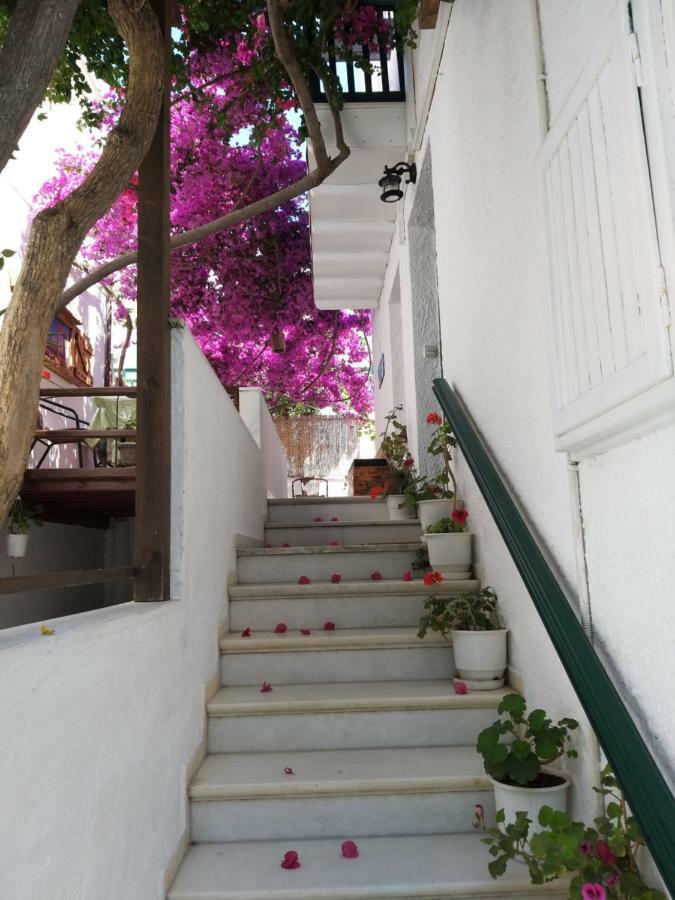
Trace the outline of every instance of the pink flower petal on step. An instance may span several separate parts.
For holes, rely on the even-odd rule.
[[[343,857],[349,859],[356,859],[359,855],[359,851],[357,846],[355,842],[350,840],[342,842],[341,848],[341,852]]]
[[[331,583],[336,584],[341,582],[342,575],[336,573],[331,575],[330,580]]]
[[[333,539],[328,542],[328,546],[338,546],[338,541],[334,539]]]
[[[287,627],[286,623],[278,623],[275,627],[274,629],[274,633],[281,634],[286,633],[287,631]]]
[[[461,695],[465,695],[469,693],[468,688],[466,684],[462,681],[456,681],[453,686],[456,694]]]
[[[325,631],[331,631],[335,630],[336,626],[334,622],[330,621],[326,621],[323,627]]]
[[[265,546],[265,549],[269,549],[273,546],[269,543],[267,543],[263,546]]]
[[[280,546],[282,546],[282,548],[289,548],[290,546],[290,544],[288,543],[284,543]]]
[[[303,628],[301,629],[300,630],[302,635],[309,635],[311,634],[311,630],[307,628]]]
[[[273,689],[272,686],[269,682],[265,681],[264,681],[259,691],[263,693],[272,692]]]
[[[290,767],[285,767],[284,769],[284,773],[287,775],[293,775],[295,774],[292,768]]]
[[[374,581],[379,581],[383,579],[383,578],[382,574],[378,571],[376,571],[371,574],[371,579]]]
[[[413,579],[413,574],[411,570],[408,570],[404,572],[402,576],[402,580],[406,582],[411,582]]]
[[[310,578],[304,575],[299,577],[298,582],[300,584],[304,584],[306,585],[311,583]]]
[[[331,518],[331,522],[338,522],[339,520],[340,519],[336,516],[335,516]]]
[[[241,636],[243,638],[247,638],[251,636],[251,630],[249,626],[242,631]]]
[[[314,522],[322,522],[323,520],[321,516],[318,516],[314,518]]]
[[[288,870],[301,868],[301,864],[299,860],[299,854],[295,851],[291,850],[286,852],[281,863],[281,867]]]

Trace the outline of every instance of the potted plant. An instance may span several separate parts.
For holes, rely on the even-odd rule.
[[[117,443],[117,466],[122,467],[136,466],[136,439],[135,438],[120,438]],[[136,429],[136,422],[134,418],[125,423],[125,428],[131,430]]]
[[[533,884],[550,883],[564,876],[570,877],[569,898],[588,900],[666,900],[665,894],[646,885],[638,868],[637,859],[644,842],[636,821],[628,813],[625,799],[609,766],[601,771],[600,788],[592,789],[602,795],[605,802],[605,812],[594,820],[594,826],[572,821],[566,814],[547,805],[542,808],[537,820],[544,830],[530,835],[531,820],[525,812],[518,812],[515,823],[505,824],[502,816],[498,814],[498,828],[489,830],[482,842],[488,845],[492,859],[488,865],[491,876],[497,878],[505,873],[508,863],[513,859],[526,863]]]
[[[449,425],[445,423],[437,412],[431,412],[426,417],[427,424],[437,426],[427,449],[427,453],[442,460],[441,470],[430,479],[423,479],[425,483],[419,485],[418,510],[423,531],[440,519],[450,517],[458,502],[456,480],[450,464],[452,459],[452,451],[456,445],[456,440]]]
[[[8,531],[6,544],[8,556],[14,558],[24,557],[26,553],[31,526],[42,527],[43,523],[41,517],[44,510],[42,506],[36,505],[31,507],[23,502],[18,494],[9,511],[7,519],[7,527]]]
[[[461,509],[453,509],[450,516],[442,518],[428,527],[422,537],[422,541],[427,545],[431,567],[441,572],[446,579],[463,579],[471,576],[472,551],[472,534],[466,531],[468,519],[468,511]]]
[[[504,811],[503,822],[512,823],[516,821],[516,812],[523,811],[536,821],[543,806],[547,805],[562,812],[566,811],[567,793],[571,780],[566,773],[550,769],[551,765],[563,756],[577,757],[576,751],[569,747],[570,733],[579,726],[572,718],[562,718],[555,726],[544,710],[535,708],[526,718],[526,700],[515,692],[503,698],[498,708],[500,718],[478,735],[477,749],[483,758],[486,773],[490,776],[493,785],[496,808]]]
[[[386,499],[390,520],[403,520],[415,517],[415,508],[407,500],[406,492],[417,477],[414,467],[414,461],[409,452],[407,444],[407,428],[399,421],[398,414],[402,409],[400,405],[391,410],[386,417],[387,424],[382,435],[381,448],[389,464],[392,474],[392,490],[387,493]]]
[[[503,686],[507,659],[507,629],[501,627],[496,609],[497,596],[489,587],[481,590],[443,597],[429,596],[424,604],[424,614],[420,619],[418,636],[423,638],[429,630],[439,633],[446,639],[450,636],[452,642],[455,668],[470,690],[492,690]]]

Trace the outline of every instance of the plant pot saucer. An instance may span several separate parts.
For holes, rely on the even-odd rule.
[[[453,684],[463,683],[467,688],[469,692],[486,691],[496,690],[502,688],[505,682],[505,678],[503,677],[495,679],[483,680],[475,680],[458,677],[453,677]]]

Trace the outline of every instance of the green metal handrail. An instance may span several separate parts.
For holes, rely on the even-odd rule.
[[[585,633],[560,583],[492,459],[490,454],[457,396],[444,379],[434,379],[433,389],[468,464],[592,726],[621,786],[669,891],[675,891],[675,798],[594,648]]]

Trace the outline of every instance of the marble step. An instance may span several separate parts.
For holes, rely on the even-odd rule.
[[[321,498],[317,497],[274,499],[268,500],[268,523],[313,523],[316,517],[320,517],[325,521],[330,521],[334,517],[347,521],[380,521],[388,518],[386,502],[382,499],[374,501],[366,497],[341,497]]]
[[[270,693],[261,694],[258,686],[221,688],[208,704],[208,753],[228,753],[305,750],[354,749],[386,747],[440,746],[469,745],[474,743],[480,731],[495,721],[497,705],[505,694],[503,690],[456,695],[450,680],[437,681],[379,682],[290,685],[279,685]]]
[[[168,900],[411,900],[418,897],[433,900],[562,900],[568,896],[565,879],[543,886],[531,885],[526,866],[512,864],[503,877],[493,881],[487,870],[488,854],[479,834],[430,834],[422,836],[369,837],[358,840],[359,857],[354,860],[343,859],[340,852],[341,840],[353,837],[349,830],[336,839],[318,840],[222,843],[190,847],[168,895]],[[281,869],[280,862],[285,852],[291,849],[298,851],[301,867],[294,870]]]
[[[330,583],[331,574],[341,574],[344,581],[354,581],[371,580],[371,575],[377,571],[384,579],[401,579],[403,573],[410,569],[417,550],[424,545],[416,542],[383,544],[328,546],[311,546],[284,548],[242,548],[237,551],[238,583],[251,584],[285,582],[297,585],[299,577],[304,576],[315,582]]]
[[[385,520],[368,522],[348,521],[333,522],[329,521],[306,523],[270,523],[265,526],[265,543],[275,547],[280,547],[286,544],[293,546],[315,546],[328,545],[330,541],[336,541],[340,544],[349,545],[375,543],[394,543],[419,541],[422,531],[419,520],[413,519],[406,522]]]
[[[245,840],[295,839],[313,837],[337,837],[350,832],[354,837],[381,835],[471,831],[475,803],[484,805],[488,821],[493,817],[494,805],[491,785],[473,745],[451,747],[313,751],[285,751],[269,753],[218,754],[207,756],[190,785],[192,840],[197,843]],[[284,773],[288,766],[294,774]]]
[[[234,632],[250,627],[254,631],[271,629],[279,622],[285,622],[290,629],[308,628],[312,629],[321,628],[326,621],[333,621],[339,626],[354,628],[404,626],[416,627],[422,612],[423,603],[430,591],[421,580],[410,582],[387,580],[388,581],[342,582],[335,584],[316,583],[308,585],[273,584],[269,585],[235,585],[230,588],[230,628]],[[479,582],[473,579],[447,582],[434,588],[434,593],[453,594],[479,589]]]
[[[337,628],[333,631],[316,631],[304,636],[298,631],[290,631],[283,634],[264,632],[254,634],[249,638],[242,638],[239,633],[231,633],[221,640],[221,677],[223,686],[261,685],[264,680],[274,685],[366,681],[450,679],[454,673],[451,647],[444,639],[435,634],[419,639],[415,628],[350,629]]]

